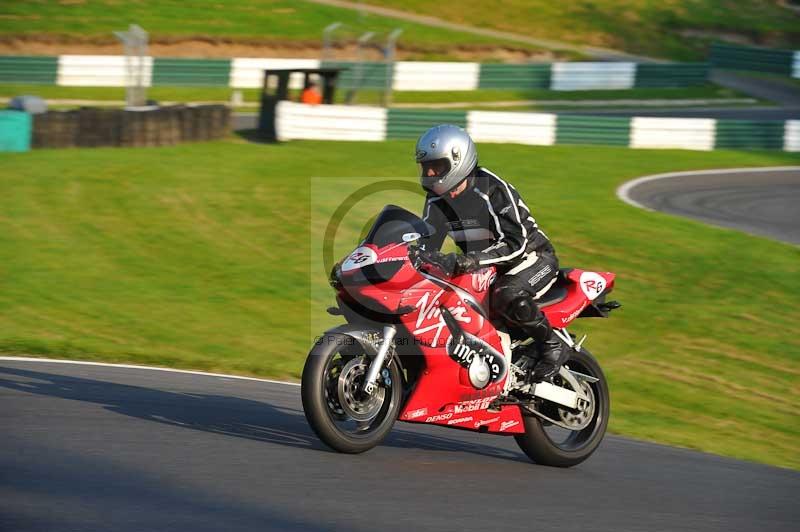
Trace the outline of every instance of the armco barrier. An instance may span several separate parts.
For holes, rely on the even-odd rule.
[[[478,84],[480,89],[548,89],[551,85],[551,64],[527,64],[523,65],[511,64],[481,64],[480,67]]]
[[[59,59],[58,57],[32,56],[0,56],[0,83],[13,83],[26,84],[31,83],[52,85],[56,85]]]
[[[681,87],[702,85],[708,81],[709,73],[709,63],[647,63],[637,65],[635,84],[635,88],[660,88]]]
[[[475,111],[467,113],[467,129],[476,142],[513,143],[537,145],[553,145],[556,140],[556,115],[545,113],[525,113]]]
[[[715,141],[715,128],[716,120],[711,119],[644,117],[633,117],[631,120],[630,147],[637,148],[675,148],[697,150],[713,150]]]
[[[713,67],[765,72],[800,78],[800,51],[785,50],[727,44],[723,43],[712,43],[709,60]]]
[[[612,89],[622,90],[631,88],[635,85],[636,71],[636,64],[627,62],[611,63],[597,63],[577,62],[575,63],[554,63],[551,68],[551,89],[567,91],[579,90]]]
[[[292,68],[345,67],[338,84],[342,88],[384,89],[389,81],[395,91],[450,91],[484,89],[550,89],[554,90],[627,89],[634,87],[674,87],[699,85],[707,82],[708,65],[700,63],[641,64],[622,62],[585,62],[541,64],[483,64],[467,62],[397,62],[392,66],[382,62],[321,61],[313,59],[258,58],[212,59],[182,59],[145,57],[142,64],[145,85],[225,86],[235,88],[260,88],[263,82],[263,70],[270,68]],[[123,56],[102,56],[65,55],[58,57],[14,56],[0,56],[0,83],[37,83],[73,86],[125,86],[128,60]],[[302,78],[296,75],[291,81],[291,88],[301,88]]]
[[[153,63],[152,81],[153,85],[178,86],[224,86],[228,84],[231,76],[231,61],[226,59],[200,61],[189,59],[173,59],[157,58]]]
[[[742,148],[749,149],[757,148],[768,149],[783,149],[785,138],[785,124],[781,121],[718,120],[716,125],[715,140],[715,147],[722,148],[738,149]]]
[[[374,107],[326,106],[310,106],[283,100],[276,107],[276,125],[278,138],[282,140],[303,139],[358,140],[380,141],[388,139],[415,139],[426,129],[436,124],[451,123],[465,127],[477,142],[519,143],[532,145],[583,144],[626,146],[633,148],[663,148],[701,150],[724,149],[778,149],[800,152],[800,121],[750,121],[695,118],[627,117],[611,117],[479,111],[458,111],[403,109],[386,109]]]
[[[391,75],[392,71],[387,67],[386,63],[380,62],[365,62],[359,63],[344,61],[326,61],[321,63],[321,68],[344,68],[337,82],[337,87],[345,89],[357,88],[372,89],[385,89],[387,81],[387,76]]]
[[[630,119],[625,117],[558,115],[556,131],[556,144],[591,144],[625,146],[630,146]]]
[[[783,149],[786,151],[800,152],[800,120],[790,120],[785,122],[784,135],[784,144]]]
[[[230,131],[230,108],[220,105],[203,105],[199,106],[173,106],[132,110],[84,108],[70,111],[52,111],[34,116],[32,142],[35,148],[94,147],[107,146],[159,146],[191,141],[211,140],[223,137]]]
[[[393,89],[400,91],[439,91],[462,90],[474,90],[478,88],[480,67],[479,63],[461,62],[423,62],[397,62],[394,67],[393,78]]]
[[[113,56],[97,55],[93,56],[73,55],[62,55],[59,59],[56,85],[62,86],[88,86],[111,87],[122,87],[126,85],[128,67],[126,56]],[[142,81],[144,86],[151,86],[152,58],[146,56],[142,61]],[[132,60],[138,64],[138,59]]]
[[[389,109],[387,115],[387,122],[386,139],[415,139],[420,135],[420,131],[438,124],[445,123],[454,124],[463,127],[467,127],[467,112],[456,110],[427,110],[405,109]]]
[[[288,108],[285,106],[292,103],[285,101],[277,103],[275,128],[278,140],[304,139],[327,140],[355,140],[380,141],[386,138],[387,113],[385,108],[373,107],[330,105],[294,105]]]

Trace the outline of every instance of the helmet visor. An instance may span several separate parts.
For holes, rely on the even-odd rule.
[[[445,176],[450,171],[451,167],[449,159],[445,158],[438,159],[427,161],[423,161],[419,163],[420,167],[420,174],[422,178],[429,178],[433,181]]]

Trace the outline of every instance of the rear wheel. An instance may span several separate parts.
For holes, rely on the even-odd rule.
[[[525,433],[514,437],[525,454],[538,464],[560,467],[568,467],[576,465],[587,459],[597,448],[605,433],[609,416],[610,398],[606,381],[600,366],[591,354],[583,349],[578,352],[573,351],[565,366],[574,371],[598,378],[596,383],[580,382],[583,390],[588,398],[588,402],[581,400],[576,410],[567,409],[546,401],[539,403],[536,408],[544,414],[570,428],[559,427],[523,410]],[[569,388],[569,384],[556,380],[555,384]]]
[[[325,335],[325,341],[317,344],[309,354],[304,367],[301,384],[301,396],[305,415],[312,429],[323,442],[337,451],[347,453],[358,453],[366,451],[379,444],[389,433],[399,413],[402,395],[402,377],[397,363],[392,361],[384,371],[386,377],[379,378],[379,385],[372,395],[364,394],[362,388],[371,359],[360,344],[345,334]]]

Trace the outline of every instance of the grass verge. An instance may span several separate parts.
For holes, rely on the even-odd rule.
[[[796,14],[774,2],[758,0],[677,0],[669,2],[655,2],[651,0],[574,0],[566,4],[544,0],[508,0],[490,3],[480,0],[441,0],[435,3],[421,0],[368,0],[369,4],[390,7],[416,15],[426,15],[468,25],[578,44],[610,47],[634,53],[681,60],[703,60],[706,56],[708,44],[714,40],[741,40],[775,47],[796,48],[800,42]],[[419,50],[418,59],[447,59],[453,47],[484,45],[525,50],[538,50],[533,46],[443,29],[316,3],[287,0],[243,0],[236,2],[201,0],[186,2],[175,0],[124,2],[113,0],[89,0],[75,1],[39,0],[35,2],[5,2],[0,8],[0,36],[52,36],[83,40],[99,37],[110,42],[112,30],[124,29],[125,21],[136,21],[156,39],[179,38],[215,39],[220,42],[320,42],[322,28],[335,21],[344,23],[351,38],[370,30],[384,35],[396,27],[404,29],[399,45]]]
[[[800,31],[795,13],[777,3],[758,0],[675,0],[668,2],[645,0],[573,0],[567,4],[545,0],[508,0],[490,3],[479,0],[444,0],[434,3],[423,0],[369,0],[368,3],[436,17],[446,18],[451,21],[538,37],[588,45],[604,46],[634,53],[681,60],[701,60],[706,57],[708,44],[713,40],[743,40],[774,47],[796,48],[800,41]]]
[[[315,268],[313,244],[346,188],[365,183],[357,175],[409,179],[414,170],[407,142],[364,143],[310,142],[264,145],[232,140],[164,148],[44,150],[2,156],[0,174],[0,352],[157,365],[283,378],[297,378],[312,337],[333,320],[323,310],[332,298],[323,273]],[[800,318],[800,248],[628,206],[615,199],[615,187],[633,177],[666,171],[726,167],[800,164],[799,156],[774,152],[700,152],[641,150],[605,147],[540,147],[481,145],[481,161],[516,184],[555,243],[563,264],[618,272],[616,296],[625,306],[609,320],[583,320],[574,332],[590,334],[587,343],[607,371],[613,398],[611,429],[615,433],[800,469],[800,424],[795,406],[800,398],[800,342],[796,331]],[[362,224],[387,201],[405,202],[419,212],[420,198],[387,193],[359,204],[337,238],[337,256],[352,248]]]
[[[739,92],[712,84],[698,87],[672,88],[644,88],[625,90],[554,91],[541,89],[531,90],[508,90],[488,89],[469,91],[393,91],[392,102],[399,104],[421,103],[432,104],[463,102],[476,106],[486,102],[503,101],[592,100],[655,99],[675,100],[686,99],[719,99],[748,97]],[[34,94],[46,99],[72,99],[106,101],[125,101],[125,89],[118,87],[70,87],[24,84],[0,84],[0,97],[12,97],[25,94]],[[159,101],[179,101],[183,102],[202,101],[230,101],[234,89],[223,87],[180,87],[159,86],[147,88],[147,97]],[[381,103],[382,92],[375,90],[358,91],[354,104],[376,105]],[[260,89],[241,89],[244,102],[254,103],[259,101]],[[336,94],[336,103],[343,103],[347,90],[339,90]],[[293,91],[292,97],[297,100],[299,92]]]
[[[151,40],[160,41],[178,38],[203,41],[214,40],[223,43],[272,43],[279,45],[295,42],[319,46],[324,28],[335,21],[344,24],[336,33],[337,39],[353,41],[368,30],[377,33],[375,40],[383,43],[390,32],[397,28],[403,29],[400,45],[410,46],[419,53],[418,59],[427,59],[426,50],[434,58],[448,57],[448,48],[462,46],[478,46],[509,47],[519,50],[538,51],[542,48],[526,44],[442,29],[396,19],[368,14],[361,16],[357,11],[295,0],[246,0],[235,2],[169,0],[126,2],[107,0],[91,0],[72,2],[41,0],[32,5],[27,2],[5,2],[0,8],[0,36],[37,38],[44,34],[51,39],[60,38],[67,41],[71,38],[81,41],[97,39],[107,42],[114,40],[112,32],[126,29],[127,21],[134,21],[149,32]]]

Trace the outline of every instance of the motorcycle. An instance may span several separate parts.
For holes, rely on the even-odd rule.
[[[551,381],[531,382],[530,374],[536,358],[532,339],[494,319],[487,310],[489,290],[497,272],[493,266],[448,278],[431,265],[409,258],[409,247],[433,232],[433,228],[413,213],[391,204],[384,208],[359,246],[332,269],[329,281],[336,294],[337,306],[328,308],[330,314],[343,317],[347,322],[320,335],[309,353],[302,374],[301,392],[304,413],[315,434],[336,452],[361,453],[379,444],[389,433],[396,421],[431,424],[491,434],[513,435],[522,451],[536,463],[569,468],[585,460],[595,451],[604,436],[608,422],[610,401],[606,380],[599,364],[583,345],[586,336],[578,340],[566,330],[576,318],[607,317],[620,303],[605,300],[614,287],[615,273],[561,269],[554,285],[537,301],[569,353],[567,361]]]

